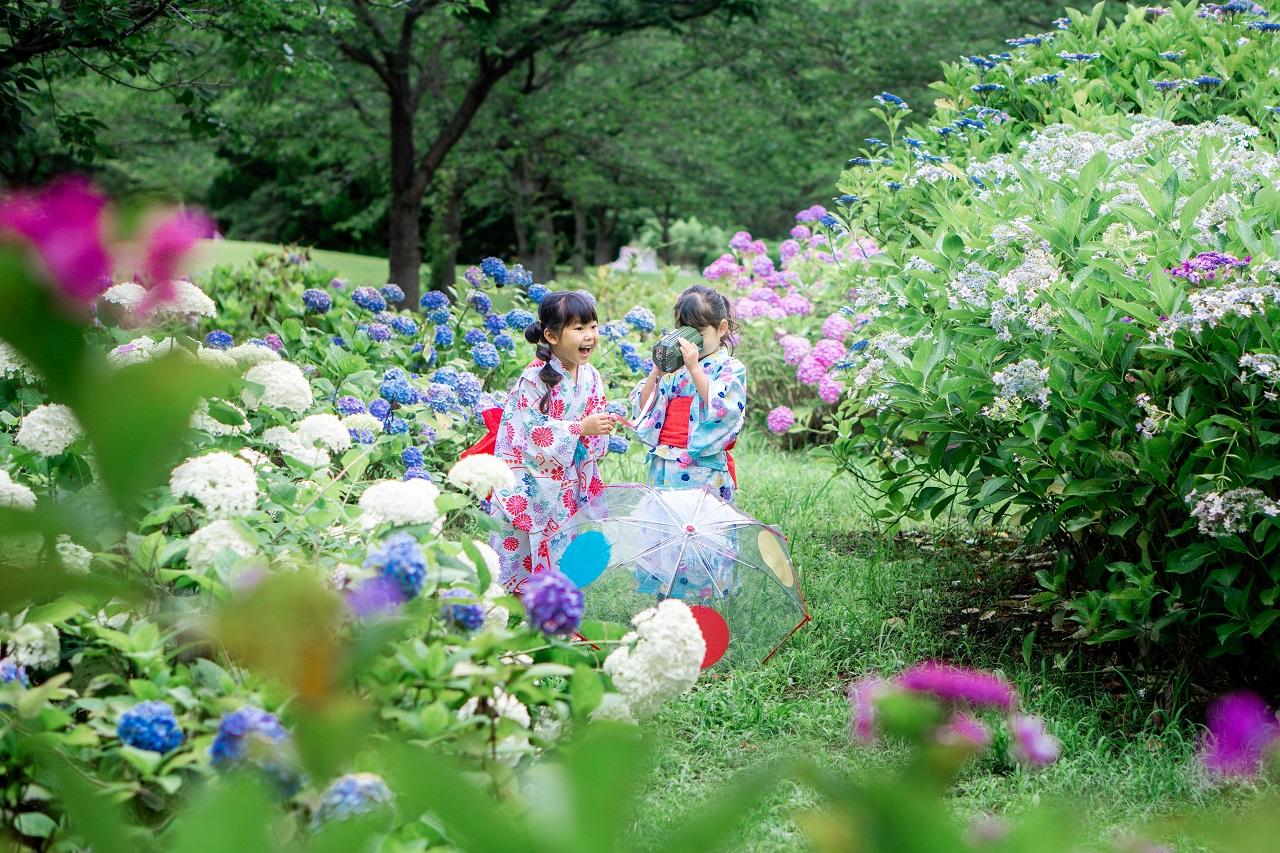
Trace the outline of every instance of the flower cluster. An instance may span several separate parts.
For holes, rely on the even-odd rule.
[[[552,570],[536,574],[526,586],[522,598],[528,620],[533,627],[547,635],[562,635],[572,633],[577,629],[583,616],[584,600],[582,591],[562,573]]]
[[[122,714],[118,722],[117,733],[122,743],[138,749],[167,753],[181,745],[184,740],[184,735],[172,708],[167,702],[152,700],[139,703]]]
[[[699,627],[687,605],[676,599],[668,599],[632,617],[633,631],[622,638],[620,647],[611,652],[603,667],[636,719],[650,716],[669,700],[689,690],[697,680],[706,651],[706,645]]]
[[[1199,532],[1217,538],[1246,532],[1253,516],[1260,514],[1272,518],[1280,516],[1280,502],[1270,498],[1257,488],[1242,487],[1221,492],[1215,491],[1203,493],[1193,490],[1187,494],[1185,500],[1191,507],[1190,514],[1196,521]]]
[[[1037,404],[1042,410],[1048,407],[1050,392],[1048,385],[1049,369],[1032,359],[1024,359],[998,372],[991,378],[997,392],[991,405],[982,409],[983,416],[996,420],[1010,420],[1020,418],[1025,404],[1029,402]]]

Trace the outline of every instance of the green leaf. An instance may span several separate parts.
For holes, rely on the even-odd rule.
[[[605,692],[602,678],[598,671],[584,665],[579,664],[574,670],[574,674],[570,686],[570,701],[574,716],[580,720],[586,720],[592,711],[600,706]]]
[[[14,819],[14,825],[18,832],[25,836],[39,838],[49,838],[57,827],[56,822],[47,815],[39,812],[27,812],[17,815]]]
[[[65,621],[85,610],[84,605],[72,599],[66,598],[31,608],[28,612],[24,621],[28,623],[51,624]]]

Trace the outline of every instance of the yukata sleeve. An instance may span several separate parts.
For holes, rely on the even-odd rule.
[[[541,412],[538,408],[544,392],[541,386],[524,376],[513,392],[517,397],[513,408],[512,421],[516,437],[513,443],[520,449],[526,461],[534,464],[539,470],[548,471],[558,466],[566,468],[574,465],[579,448],[583,446],[580,424],[576,421],[559,420]]]
[[[576,451],[575,463],[589,460],[597,462],[609,453],[609,435],[586,436],[582,434],[579,443],[581,449]],[[605,412],[608,405],[603,380],[598,372],[593,371],[592,384],[589,391],[583,417]]]
[[[669,376],[662,376],[656,384],[653,399],[647,413],[641,419],[641,397],[646,380],[641,380],[630,394],[631,412],[631,420],[634,425],[637,437],[647,446],[656,447],[660,436],[662,421],[667,408],[667,399],[671,381]]]
[[[691,410],[688,452],[693,458],[721,452],[741,431],[745,418],[746,394],[746,368],[740,361],[731,358],[720,365],[714,376],[709,378],[708,401],[704,403],[700,394],[696,394]]]

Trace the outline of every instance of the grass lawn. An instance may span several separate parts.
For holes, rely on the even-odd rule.
[[[380,286],[388,281],[388,261],[383,258],[317,249],[311,249],[312,263],[329,270],[339,277],[347,279],[355,285],[367,285]],[[217,266],[238,266],[250,263],[254,256],[262,252],[278,252],[281,247],[276,244],[230,240],[204,240],[193,255],[193,262],[189,269],[194,278],[207,273]]]
[[[1040,804],[1060,803],[1080,817],[1095,838],[1113,838],[1169,812],[1213,810],[1248,795],[1220,793],[1204,784],[1195,764],[1195,721],[1155,710],[1161,697],[1134,676],[1081,657],[1059,634],[1053,649],[1041,641],[1053,632],[1043,615],[1030,613],[1004,621],[999,600],[1026,586],[1016,561],[1003,571],[981,542],[931,549],[932,535],[900,543],[874,535],[869,521],[858,512],[857,483],[847,475],[831,479],[831,469],[816,458],[778,451],[757,434],[739,444],[740,506],[758,518],[779,523],[787,535],[813,620],[765,666],[706,678],[690,696],[669,706],[650,728],[660,742],[657,767],[640,809],[639,832],[644,835],[668,824],[688,805],[715,796],[717,786],[745,767],[769,757],[805,755],[859,777],[885,772],[898,758],[892,746],[861,747],[846,736],[848,714],[842,691],[851,679],[871,669],[893,673],[922,658],[939,657],[998,669],[1018,685],[1032,710],[1045,716],[1064,747],[1058,763],[1036,774],[1004,768],[992,760],[972,765],[954,790],[953,806],[960,815],[1015,814]],[[785,850],[804,846],[792,814],[816,803],[812,793],[787,782],[745,819],[736,849]],[[639,458],[634,452],[623,459],[611,458],[611,481],[640,478]],[[1023,646],[1033,628],[1038,635]]]

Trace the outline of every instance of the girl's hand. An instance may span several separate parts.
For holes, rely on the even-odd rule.
[[[686,339],[680,338],[678,342],[683,358],[685,366],[692,372],[698,366],[700,359],[700,349]]]
[[[613,432],[615,415],[609,413],[598,413],[586,417],[580,423],[581,434],[591,436],[608,435]]]

